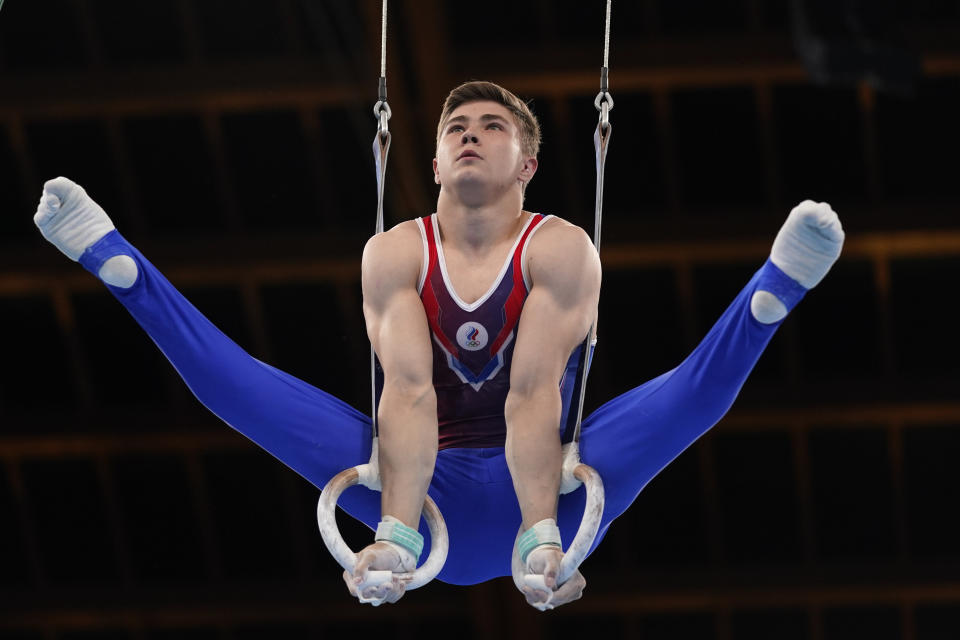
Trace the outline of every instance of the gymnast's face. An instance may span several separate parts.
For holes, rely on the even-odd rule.
[[[537,166],[537,158],[524,156],[521,149],[519,128],[512,114],[506,107],[491,101],[480,101],[463,104],[452,112],[442,128],[433,165],[436,183],[441,185],[441,189],[452,189],[462,199],[470,204],[480,204],[511,188],[519,188],[522,194],[523,186],[532,178]]]

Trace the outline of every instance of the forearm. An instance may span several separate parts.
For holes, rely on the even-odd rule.
[[[437,454],[438,432],[436,395],[431,383],[415,388],[405,387],[387,382],[384,387],[379,406],[379,461],[382,486],[381,514],[394,516],[411,528],[417,529],[422,508],[432,476]]]
[[[507,433],[505,454],[522,514],[525,529],[544,519],[556,517],[557,504],[561,475],[561,445],[558,427],[561,413],[561,399],[558,385],[550,385],[525,393],[511,390],[506,402],[505,411]]]

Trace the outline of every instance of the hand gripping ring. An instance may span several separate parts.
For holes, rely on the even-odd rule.
[[[371,466],[376,462],[349,468],[334,476],[322,490],[317,508],[317,519],[324,542],[334,559],[348,572],[352,574],[357,562],[357,556],[344,541],[336,524],[335,513],[337,501],[344,490],[359,483],[364,478],[363,484],[372,488],[379,489],[378,470]],[[394,579],[405,582],[407,590],[415,589],[431,581],[442,569],[448,553],[449,539],[444,520],[438,508],[432,499],[427,495],[422,513],[428,525],[432,541],[430,553],[422,566],[412,572],[400,573],[393,573],[389,571],[369,571],[367,584],[379,584]],[[374,479],[374,484],[367,480]],[[369,601],[361,599],[361,603]]]
[[[568,493],[578,487],[581,483],[585,485],[586,500],[583,518],[576,534],[563,556],[556,582],[558,586],[567,581],[573,574],[586,557],[592,546],[598,532],[605,504],[605,495],[602,481],[596,470],[580,461],[577,443],[573,442],[564,446],[564,454],[561,487],[561,493]],[[522,591],[525,585],[541,591],[550,592],[544,583],[542,576],[526,574],[526,568],[521,558],[515,541],[512,560],[512,574],[516,587]],[[542,610],[552,609],[551,598],[538,607]],[[522,525],[517,535],[517,541],[523,532]]]

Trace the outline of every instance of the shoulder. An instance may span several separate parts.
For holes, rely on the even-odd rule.
[[[579,226],[559,217],[550,215],[545,217],[537,233],[542,236],[546,236],[557,239],[566,239],[569,241],[574,241],[574,239],[581,239],[592,246],[592,242],[586,231]]]
[[[600,268],[599,257],[591,239],[585,231],[580,227],[560,218],[552,217],[542,222],[536,233],[531,239],[527,250],[528,262],[527,267],[534,285],[545,280],[550,281],[559,276],[564,279],[574,275],[587,275],[595,271],[599,275]]]
[[[385,232],[373,236],[368,240],[364,249],[362,261],[362,272],[365,282],[373,278],[396,284],[404,284],[408,282],[415,286],[419,275],[423,253],[421,234],[416,220],[409,220],[398,224]]]

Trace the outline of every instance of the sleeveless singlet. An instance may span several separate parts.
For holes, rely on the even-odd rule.
[[[506,434],[504,408],[509,386],[511,363],[519,318],[530,287],[525,258],[526,248],[532,236],[550,216],[532,214],[521,231],[498,276],[488,291],[475,302],[468,304],[457,296],[448,278],[436,214],[417,219],[423,242],[424,254],[418,291],[425,309],[431,333],[434,362],[433,379],[437,397],[439,433],[439,449],[458,447],[475,448],[504,446]],[[565,423],[569,410],[581,348],[577,347],[572,354],[560,384],[563,398],[563,418],[558,428]]]

